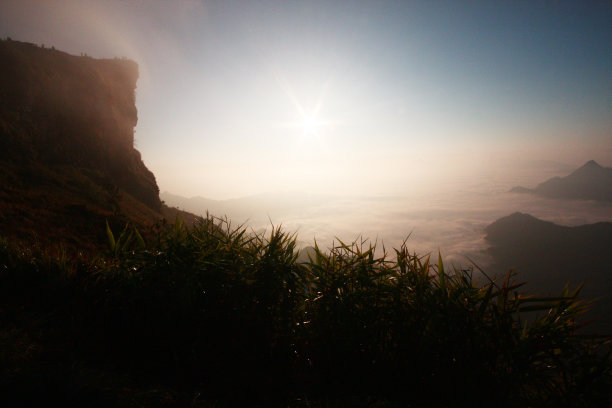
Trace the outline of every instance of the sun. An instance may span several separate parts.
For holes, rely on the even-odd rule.
[[[306,106],[297,96],[288,82],[280,75],[276,77],[279,85],[293,105],[295,110],[292,120],[285,122],[278,122],[282,126],[291,129],[291,134],[299,136],[299,143],[306,141],[309,143],[315,141],[322,145],[326,137],[334,130],[336,126],[342,126],[342,122],[337,120],[329,120],[322,110],[331,82],[330,79],[322,83],[320,92],[317,98],[308,102],[315,102]]]
[[[312,135],[316,133],[320,126],[320,122],[317,119],[315,115],[304,115],[300,124],[303,133],[307,135]]]

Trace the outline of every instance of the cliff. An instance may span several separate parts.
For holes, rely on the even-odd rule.
[[[153,173],[147,169],[134,145],[134,128],[138,120],[135,102],[135,91],[139,68],[134,61],[123,59],[96,59],[86,56],[75,56],[59,51],[21,42],[7,40],[0,43],[0,163],[0,235],[32,236],[73,241],[91,241],[93,229],[103,231],[105,218],[117,228],[126,221],[142,226],[151,224],[163,217],[165,211],[159,198],[159,190]]]

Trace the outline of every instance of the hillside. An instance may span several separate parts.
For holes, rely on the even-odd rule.
[[[612,223],[603,222],[575,227],[567,227],[540,220],[528,214],[516,213],[498,220],[488,226],[486,239],[491,245],[490,252],[496,264],[491,268],[491,272],[502,273],[513,267],[520,275],[521,280],[527,281],[527,291],[550,295],[560,292],[568,281],[575,285],[586,282],[581,295],[590,298],[599,298],[593,316],[600,319],[592,328],[612,333],[612,252]]]
[[[123,59],[96,59],[85,56],[75,56],[53,49],[42,48],[32,44],[9,40],[0,42],[0,166],[0,230],[2,235],[29,241],[33,239],[43,243],[60,241],[77,246],[94,246],[104,240],[104,225],[106,218],[116,228],[128,221],[144,229],[163,218],[170,210],[162,206],[154,175],[145,165],[134,145],[134,128],[137,122],[135,95],[138,67],[134,61]]]
[[[612,202],[612,168],[606,168],[591,160],[581,167],[565,177],[555,177],[539,184],[535,189],[531,189],[523,187],[514,187],[510,192],[523,193],[533,193],[544,197],[593,200]]]

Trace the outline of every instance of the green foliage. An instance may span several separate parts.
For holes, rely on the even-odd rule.
[[[405,243],[390,256],[363,240],[347,244],[341,242],[326,251],[316,245],[308,263],[297,263],[296,236],[274,227],[266,234],[256,234],[222,219],[207,217],[189,229],[179,219],[148,247],[136,231],[126,226],[117,238],[107,223],[108,254],[88,261],[62,252],[55,256],[25,251],[0,244],[1,340],[23,357],[0,355],[6,368],[1,378],[11,384],[44,361],[74,361],[90,370],[111,371],[114,384],[103,389],[124,389],[118,378],[127,378],[140,387],[165,387],[196,402],[210,401],[231,405],[253,404],[311,406],[359,404],[435,406],[495,404],[509,406],[597,406],[610,402],[612,367],[609,337],[583,337],[578,330],[588,304],[578,298],[580,290],[567,288],[557,297],[543,298],[523,295],[513,273],[492,281],[474,270],[447,270],[439,253],[437,263],[409,252]]]
[[[131,230],[130,231],[129,224],[126,224],[123,230],[116,240],[115,237],[107,221],[106,222],[106,233],[108,241],[109,253],[113,258],[117,258],[132,248],[144,249],[146,246],[144,240],[136,228]]]

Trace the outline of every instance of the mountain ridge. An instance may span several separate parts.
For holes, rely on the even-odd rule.
[[[517,212],[497,220],[486,227],[486,239],[490,245],[488,251],[495,263],[489,269],[496,274],[504,274],[511,268],[517,271],[521,280],[527,282],[526,291],[548,295],[559,294],[567,282],[573,287],[586,283],[580,295],[585,298],[597,299],[592,314],[600,319],[589,329],[612,333],[612,254],[609,249],[612,248],[612,222],[601,222],[573,227],[559,225],[539,219],[531,215]]]
[[[518,186],[511,189],[510,192],[519,193],[530,193],[549,198],[579,199],[612,202],[612,168],[604,167],[600,165],[594,160],[590,160],[568,175],[564,177],[553,177],[537,185],[534,189]]]

